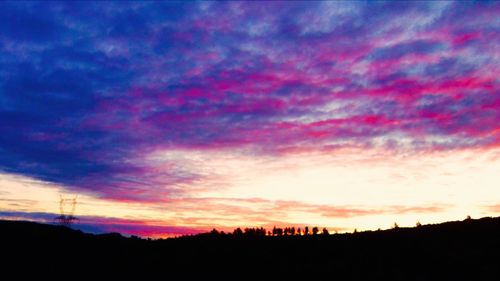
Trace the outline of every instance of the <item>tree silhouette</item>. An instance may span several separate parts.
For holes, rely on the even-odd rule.
[[[243,234],[243,230],[242,232],[241,228],[238,228],[234,230],[233,235],[237,236],[241,236]]]
[[[301,228],[289,227],[282,228],[274,226],[272,231],[268,231],[262,227],[259,228],[257,227],[252,228],[248,227],[243,229],[239,228],[234,229],[232,233],[233,236],[241,236],[243,235],[249,237],[275,236],[303,235],[307,236],[313,234],[311,235],[316,235],[320,234],[320,229],[316,226],[312,228],[311,233],[307,225],[302,232]],[[221,235],[225,235],[225,233],[214,228],[209,232],[204,234],[209,234],[214,236]],[[322,229],[322,234],[329,235],[329,231],[325,228]]]
[[[265,229],[261,227],[262,228],[245,228],[244,230],[244,234],[247,236],[255,237],[260,236],[264,236],[266,235],[266,231]]]
[[[312,232],[313,235],[317,235],[319,231],[318,227],[314,226],[316,227],[313,227]]]
[[[266,228],[265,230],[262,226],[259,230],[259,235],[261,236],[265,236],[266,234]]]
[[[282,236],[283,234],[283,229],[281,228],[277,228],[276,231],[278,236]]]

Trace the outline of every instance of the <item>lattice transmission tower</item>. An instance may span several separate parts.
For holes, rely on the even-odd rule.
[[[77,220],[79,219],[74,216],[77,202],[77,195],[73,198],[64,198],[60,196],[59,206],[60,212],[60,216],[56,217],[56,221],[60,224],[66,226],[71,226],[71,224]]]

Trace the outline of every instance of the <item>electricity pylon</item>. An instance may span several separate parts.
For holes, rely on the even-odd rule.
[[[71,226],[71,225],[74,221],[78,220],[74,215],[76,207],[77,201],[77,195],[73,198],[64,198],[60,196],[59,206],[60,210],[60,214],[59,216],[55,218],[58,223],[65,226]]]

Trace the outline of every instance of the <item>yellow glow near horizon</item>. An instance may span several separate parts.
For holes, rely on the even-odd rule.
[[[159,202],[122,202],[99,198],[91,193],[79,194],[77,214],[83,216],[110,217],[138,221],[166,226],[179,226],[206,229],[213,227],[228,229],[240,226],[303,225],[307,224],[343,230],[389,228],[396,222],[401,226],[414,226],[416,222],[431,223],[462,219],[469,215],[476,217],[497,215],[486,207],[500,203],[499,181],[500,163],[499,159],[500,149],[478,151],[471,150],[440,152],[411,155],[396,154],[378,150],[340,150],[331,154],[307,154],[265,159],[243,154],[206,152],[170,151],[157,152],[149,157],[155,161],[182,157],[186,168],[200,169],[217,172],[218,177],[201,188],[197,186],[188,187],[184,197],[172,198]],[[57,213],[59,194],[74,195],[66,188],[24,177],[0,173],[0,211],[40,212]],[[363,213],[345,215],[327,212],[330,207],[366,211]],[[216,188],[221,182],[225,184]]]

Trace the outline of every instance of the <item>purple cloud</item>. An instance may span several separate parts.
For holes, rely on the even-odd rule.
[[[500,5],[495,2],[420,2],[416,3],[378,2],[364,3],[306,2],[261,4],[240,2],[216,3],[129,3],[123,6],[112,3],[87,3],[80,5],[4,2],[0,7],[0,170],[60,184],[72,189],[94,193],[102,197],[127,201],[153,201],[182,194],[184,186],[205,180],[208,175],[184,166],[174,159],[167,163],[153,163],[146,158],[154,151],[176,149],[201,150],[246,149],[258,156],[309,150],[327,150],[337,147],[362,146],[417,150],[485,148],[500,144],[500,109],[498,45],[500,25],[491,19],[500,14]]]

